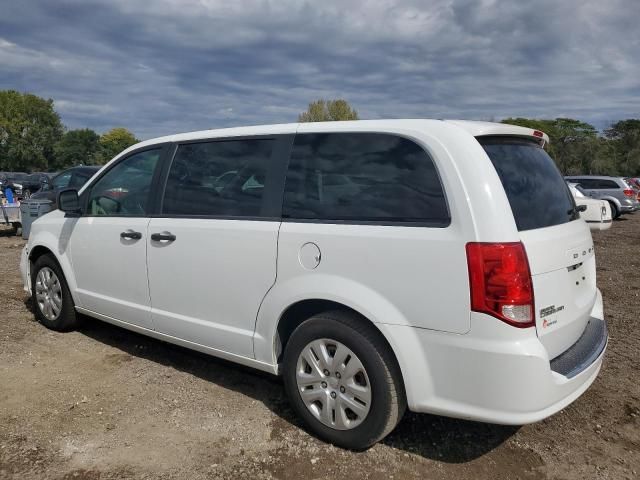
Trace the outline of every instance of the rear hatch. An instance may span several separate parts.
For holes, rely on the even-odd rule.
[[[533,284],[537,335],[552,359],[566,350],[577,341],[587,325],[597,294],[594,249],[590,230],[584,221],[580,220],[573,198],[563,178],[552,160],[541,146],[539,139],[522,137],[498,136],[477,137],[490,158],[500,178],[508,198],[521,239],[527,253]]]

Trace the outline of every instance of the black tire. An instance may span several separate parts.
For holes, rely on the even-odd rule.
[[[612,219],[616,219],[620,217],[621,213],[619,211],[617,207],[614,202],[609,201],[611,209],[612,217]]]
[[[286,344],[283,362],[283,378],[286,391],[293,409],[304,420],[310,431],[318,437],[337,446],[354,450],[363,450],[373,445],[390,433],[401,419],[406,409],[406,398],[400,370],[393,354],[377,330],[355,315],[344,311],[330,311],[313,316],[297,327]],[[358,358],[366,371],[371,388],[371,400],[370,409],[360,424],[351,429],[338,430],[324,424],[312,414],[302,399],[296,379],[296,373],[299,356],[308,344],[314,340],[327,338],[341,343],[353,352]]]
[[[67,284],[66,280],[58,263],[52,255],[47,254],[39,257],[32,266],[31,272],[32,294],[33,305],[36,319],[47,328],[57,331],[71,331],[79,325],[79,320],[75,310],[74,303]],[[60,286],[61,306],[59,312],[55,318],[47,318],[37,298],[36,292],[38,280],[38,276],[43,269],[48,269],[54,273],[58,280]]]

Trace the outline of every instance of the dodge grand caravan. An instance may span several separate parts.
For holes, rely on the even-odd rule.
[[[337,445],[362,450],[389,434],[406,410],[505,424],[536,422],[566,407],[587,389],[599,372],[608,337],[596,275],[593,240],[559,171],[543,147],[548,138],[544,133],[520,127],[482,122],[421,120],[382,120],[278,125],[206,131],[169,136],[137,144],[118,155],[79,190],[60,191],[59,209],[35,221],[20,263],[26,290],[33,294],[36,318],[49,329],[74,329],[81,314],[281,376],[292,406],[314,434]]]

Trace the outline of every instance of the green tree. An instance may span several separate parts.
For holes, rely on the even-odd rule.
[[[96,163],[101,164],[107,163],[110,160],[125,149],[134,144],[139,142],[131,132],[125,128],[121,127],[117,127],[112,129],[101,136],[99,140],[100,149],[99,153],[96,157]]]
[[[352,108],[346,100],[340,99],[326,101],[322,99],[320,99],[309,104],[308,109],[297,117],[299,122],[316,122],[331,121],[358,120],[359,118],[356,110]]]
[[[640,119],[628,119],[619,121],[611,125],[611,126],[603,132],[608,139],[619,140],[625,140],[635,145],[640,135]]]
[[[502,123],[522,126],[543,131],[549,136],[550,142],[547,148],[550,155],[556,162],[560,170],[566,174],[570,172],[589,173],[591,161],[594,157],[596,151],[599,151],[600,147],[598,140],[597,130],[592,125],[578,120],[567,118],[545,119],[529,119],[521,118],[509,118],[502,120]]]
[[[13,90],[2,90],[0,94],[0,170],[18,171],[47,170],[52,167],[54,158],[54,146],[63,134],[63,127],[58,114],[54,110],[53,100],[43,98],[27,93],[23,93]]]
[[[605,136],[612,145],[611,151],[616,161],[618,168],[618,173],[627,176],[636,176],[640,175],[640,119],[628,119],[616,122],[604,131]]]
[[[68,130],[54,146],[55,160],[55,169],[63,169],[75,165],[81,164],[90,165],[94,163],[100,147],[99,141],[100,137],[96,132],[87,128],[86,129]]]

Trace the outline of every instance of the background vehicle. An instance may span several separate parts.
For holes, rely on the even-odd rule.
[[[595,255],[591,236],[558,169],[542,147],[548,139],[540,130],[482,122],[422,120],[382,120],[275,125],[189,133],[143,142],[126,150],[101,170],[79,191],[67,189],[59,193],[60,209],[35,220],[20,263],[26,289],[33,293],[36,318],[49,329],[68,330],[77,325],[76,311],[152,336],[282,376],[292,407],[316,435],[337,445],[362,449],[374,444],[393,429],[406,409],[504,424],[530,423],[550,416],[578,398],[597,377],[608,338],[600,293],[596,286]],[[236,171],[223,185],[211,180]]]
[[[98,166],[78,166],[70,168],[59,173],[50,180],[43,184],[42,188],[36,193],[31,196],[31,198],[38,199],[47,199],[53,201],[52,209],[57,208],[57,194],[62,190],[66,188],[74,188],[79,189],[101,168]]]
[[[7,172],[0,180],[0,184],[3,191],[7,188],[11,188],[15,197],[17,198],[21,198],[23,194],[23,182],[25,182],[29,174],[22,172]]]
[[[44,184],[48,182],[49,178],[48,174],[39,172],[30,174],[19,172],[10,172],[3,174],[0,178],[0,187],[4,188],[11,187],[17,199],[28,198],[35,192],[39,191]]]
[[[569,188],[573,196],[575,201],[578,206],[584,206],[585,210],[580,212],[580,216],[588,223],[591,230],[606,230],[610,228],[612,223],[612,218],[610,206],[608,202],[603,200],[598,200],[587,197],[582,189],[578,184],[568,183]]]
[[[640,178],[630,177],[628,177],[624,179],[626,181],[636,189],[640,189]]]
[[[635,190],[637,199],[640,203],[640,179],[636,178],[627,178],[623,179]]]
[[[611,207],[612,215],[614,219],[619,217],[621,214],[634,212],[640,208],[640,204],[634,191],[621,177],[601,176],[585,176],[566,176],[564,180],[579,184],[589,197],[608,201]]]

